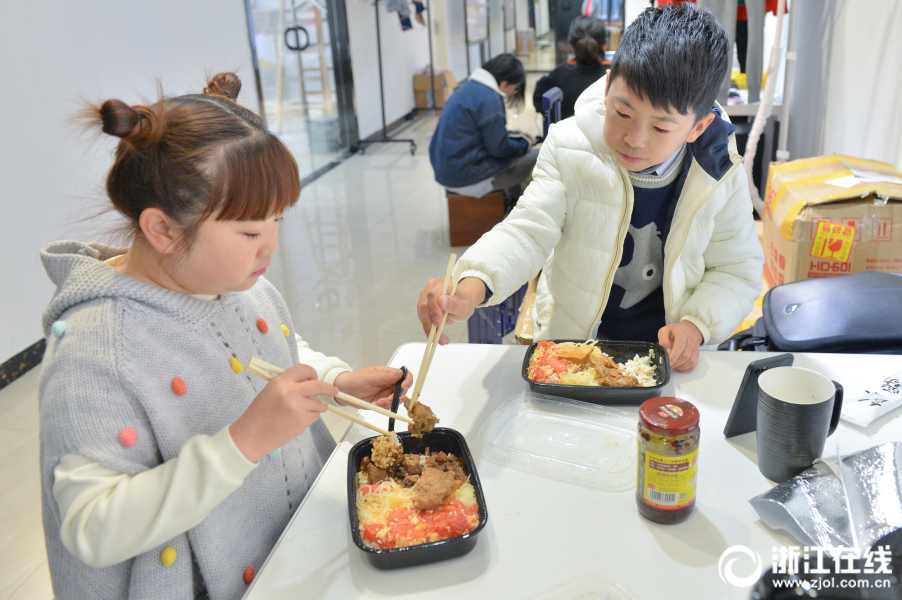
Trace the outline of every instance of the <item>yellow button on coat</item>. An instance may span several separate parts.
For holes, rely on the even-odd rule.
[[[282,323],[281,328],[284,336],[287,338],[290,336],[290,330],[288,326]]]
[[[162,550],[161,556],[161,561],[164,567],[169,567],[173,564],[176,559],[177,553],[175,549],[171,547],[167,547]]]
[[[238,359],[233,357],[230,361],[231,368],[237,375],[243,372],[244,368],[242,364]]]

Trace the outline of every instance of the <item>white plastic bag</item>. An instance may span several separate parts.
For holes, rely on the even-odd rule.
[[[902,370],[893,375],[866,387],[862,398],[858,399],[850,397],[844,401],[841,417],[848,422],[865,427],[898,406],[902,405]]]

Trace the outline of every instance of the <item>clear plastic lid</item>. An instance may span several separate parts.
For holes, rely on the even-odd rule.
[[[636,479],[637,429],[637,416],[626,411],[555,397],[523,392],[506,400],[489,418],[480,431],[479,438],[484,457],[494,463],[519,469],[534,474],[590,488],[615,492],[634,488]]]

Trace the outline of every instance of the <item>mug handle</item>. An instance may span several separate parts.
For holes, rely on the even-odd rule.
[[[827,436],[833,435],[839,423],[843,402],[844,389],[842,385],[835,381],[832,381],[836,389],[832,416]]]

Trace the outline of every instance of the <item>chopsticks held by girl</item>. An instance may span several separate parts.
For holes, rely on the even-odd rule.
[[[42,319],[47,342],[40,384],[42,488],[44,527],[54,592],[57,598],[200,598],[236,600],[242,596],[336,444],[320,418],[327,406],[320,398],[334,398],[340,391],[387,408],[401,370],[377,366],[353,371],[342,361],[313,351],[299,336],[280,293],[262,277],[276,248],[281,215],[299,199],[299,172],[293,156],[257,115],[236,103],[241,83],[233,73],[214,76],[202,93],[163,98],[149,107],[110,100],[90,109],[90,124],[119,139],[106,187],[113,208],[123,216],[133,235],[128,249],[69,241],[52,243],[42,250],[42,261],[57,290]],[[243,371],[251,355],[287,370],[268,382]]]

